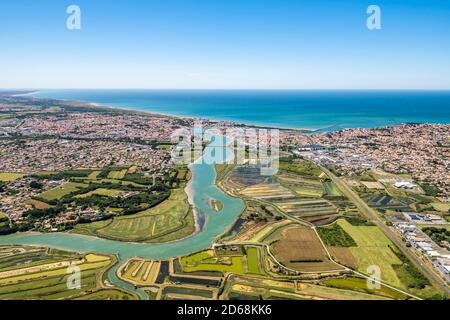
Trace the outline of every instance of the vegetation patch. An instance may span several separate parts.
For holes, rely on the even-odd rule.
[[[49,190],[39,195],[39,198],[49,201],[56,200],[58,200],[62,198],[67,195],[69,195],[74,192],[76,192],[89,186],[86,184],[80,183],[68,182],[63,185]]]
[[[185,272],[206,271],[219,271],[224,273],[229,272],[237,274],[245,274],[245,264],[243,256],[235,256],[215,255],[214,250],[207,250],[185,257],[180,258],[180,263],[182,267]]]
[[[337,222],[351,237],[356,243],[357,247],[351,247],[350,249],[357,262],[357,270],[365,274],[367,274],[369,267],[374,265],[380,267],[382,280],[394,286],[404,288],[394,268],[395,265],[400,265],[401,263],[400,259],[393,253],[390,247],[392,243],[377,226],[355,226],[349,223],[347,220],[342,219]]]
[[[121,190],[99,188],[84,194],[76,196],[76,198],[85,198],[89,197],[93,195],[105,196],[110,197],[115,197],[119,196],[122,192]]]
[[[340,197],[344,196],[342,194],[337,187],[332,181],[328,180],[323,183],[323,184],[325,192],[325,196],[330,197]]]
[[[138,300],[139,298],[138,296],[132,293],[128,292],[118,289],[101,289],[96,291],[82,295],[82,296],[74,298],[73,300],[115,300],[113,301],[120,300]]]
[[[22,246],[5,246],[0,248],[0,299],[40,299],[50,300],[63,299],[70,299],[84,296],[100,289],[102,276],[106,271],[115,262],[112,257],[108,256],[93,254],[82,255],[58,250],[48,250],[41,248]],[[67,284],[68,278],[71,274],[67,272],[67,268],[71,265],[75,265],[81,269],[81,289],[68,289]]]
[[[259,249],[255,247],[248,247],[246,248],[247,258],[248,272],[251,273],[259,274],[261,273],[260,268]]]
[[[218,200],[214,199],[210,199],[210,205],[212,209],[216,212],[218,212],[222,211],[223,207],[223,203]]]
[[[128,171],[128,169],[122,169],[124,170],[116,171],[109,171],[108,174],[107,178],[112,179],[116,179],[120,180],[124,178]]]
[[[15,173],[0,173],[0,182],[11,182],[19,179],[25,176],[25,174]]]
[[[317,228],[317,230],[321,238],[327,246],[344,247],[356,247],[357,245],[350,235],[339,225],[339,224],[335,223],[329,226]]]
[[[85,234],[88,232],[94,235],[101,237],[119,241],[146,242],[166,242],[182,238],[191,234],[195,229],[195,224],[193,214],[187,199],[186,195],[182,189],[172,190],[169,198],[158,205],[149,209],[130,215],[115,217],[107,221],[94,222],[90,225],[76,225],[73,232],[79,232]]]
[[[442,242],[447,241],[445,242],[450,242],[450,230],[446,228],[445,228],[426,227],[422,229],[433,241],[439,244]]]
[[[319,177],[322,173],[321,169],[311,162],[307,161],[304,161],[290,157],[288,158],[280,158],[280,169],[285,171],[292,172],[304,176],[308,176]]]

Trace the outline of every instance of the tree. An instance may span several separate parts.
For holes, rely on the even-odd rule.
[[[43,185],[40,183],[36,181],[32,181],[30,184],[30,188],[35,189],[42,189]]]

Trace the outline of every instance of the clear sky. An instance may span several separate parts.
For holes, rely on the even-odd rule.
[[[450,0],[444,0],[210,0],[70,0],[1,0],[0,8],[0,88],[151,88],[322,89],[450,89]],[[382,11],[382,30],[368,30],[366,26],[366,8],[372,4],[379,5]],[[66,29],[67,7],[76,3],[81,9],[81,30]]]

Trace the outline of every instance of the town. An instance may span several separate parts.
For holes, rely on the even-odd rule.
[[[263,174],[263,162],[245,158],[240,162],[205,165],[214,167],[212,181],[234,201],[242,201],[244,209],[236,211],[237,219],[214,243],[210,249],[169,260],[150,260],[135,256],[123,261],[116,273],[120,279],[135,286],[149,288],[147,295],[156,299],[187,298],[249,298],[266,297],[330,299],[347,297],[346,289],[357,299],[375,298],[404,299],[437,298],[449,286],[450,275],[449,129],[448,125],[423,124],[405,124],[391,127],[367,129],[347,129],[335,132],[316,133],[305,130],[278,129],[272,139],[279,136],[280,150],[271,150],[269,155],[279,160],[278,169],[269,176]],[[239,132],[254,132],[255,127],[232,122],[174,117],[109,108],[85,103],[6,95],[0,97],[0,235],[34,230],[42,234],[59,233],[89,236],[127,243],[168,243],[189,239],[205,226],[204,215],[193,208],[188,185],[194,174],[189,164],[174,161],[173,153],[180,147],[173,138],[174,131],[190,132],[200,121],[205,129],[213,128],[220,134],[232,132],[231,139],[243,139],[246,148],[233,150],[248,156],[253,146]],[[365,282],[374,257],[383,274],[381,290],[356,289]],[[222,219],[229,204],[222,198],[204,198],[203,202],[213,212],[209,219]],[[196,147],[207,148],[210,141],[197,142],[188,139],[188,151]],[[254,276],[267,278],[259,287]],[[121,295],[136,298],[131,292],[121,291]],[[190,273],[201,272],[192,279]],[[30,248],[18,247],[25,252]],[[418,269],[427,273],[426,278]]]

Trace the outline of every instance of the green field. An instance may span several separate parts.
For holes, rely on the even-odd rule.
[[[115,179],[92,179],[80,177],[76,177],[71,180],[76,181],[82,183],[93,183],[97,184],[108,183],[121,185],[126,186],[132,186],[144,188],[149,187],[147,186],[130,181],[127,181]]]
[[[450,213],[450,203],[436,202],[435,202],[431,204],[436,210],[444,212]]]
[[[107,177],[107,178],[112,179],[116,179],[120,180],[124,178],[127,173],[128,169],[122,169],[124,170],[116,171],[110,171]]]
[[[319,167],[318,167],[314,164],[310,162],[298,160],[294,160],[293,158],[282,158],[281,157],[279,167],[280,165],[280,170],[291,172],[303,176],[308,176],[319,177],[322,173],[322,172]]]
[[[73,298],[98,289],[101,285],[100,281],[104,272],[113,264],[113,257],[93,254],[82,255],[56,250],[47,250],[43,248],[20,246],[4,246],[0,248],[0,299],[4,300],[15,299],[42,299],[49,300]],[[81,269],[81,289],[69,289],[67,283],[70,275],[67,271],[70,264],[75,264]]]
[[[260,268],[259,252],[258,248],[254,247],[248,247],[247,250],[247,258],[248,272],[251,273],[259,274],[261,273]]]
[[[79,195],[74,198],[85,198],[89,197],[93,195],[107,196],[110,197],[117,197],[123,191],[119,190],[111,189],[106,189],[100,188],[93,191],[80,195]]]
[[[168,150],[172,149],[173,146],[171,145],[167,145],[161,144],[160,146],[159,144],[157,148],[160,150]]]
[[[390,298],[403,300],[407,298],[407,296],[397,291],[391,289],[385,286],[382,286],[378,289],[368,289],[368,284],[367,279],[351,277],[332,279],[321,281],[321,283],[334,288],[355,290],[372,294],[380,295],[385,296]]]
[[[0,182],[11,182],[21,178],[25,176],[25,174],[15,173],[0,173]]]
[[[237,274],[245,274],[244,256],[215,256],[215,255],[213,250],[208,250],[193,254],[189,256],[180,258],[180,262],[182,267],[185,272],[206,271],[219,271],[224,273],[229,272]]]
[[[120,241],[145,242],[166,242],[182,238],[191,234],[194,230],[194,219],[192,211],[187,201],[187,197],[182,189],[176,189],[171,192],[169,199],[154,207],[136,214],[126,216],[116,217],[110,220],[77,225],[72,232],[84,234],[88,234]]]
[[[88,177],[88,179],[96,179],[97,177],[101,172],[102,171],[93,171]]]
[[[381,271],[381,279],[389,284],[397,287],[404,288],[404,286],[400,280],[393,266],[394,265],[398,265],[402,263],[399,259],[393,252],[390,247],[394,245],[391,242],[377,226],[354,226],[345,220],[340,219],[337,223],[356,243],[358,247],[351,247],[350,250],[357,261],[358,271],[367,274],[369,266],[378,266]]]
[[[323,184],[325,192],[325,195],[329,197],[341,197],[342,195],[342,194],[338,189],[335,184],[331,181],[325,181]]]
[[[117,289],[100,289],[102,290],[95,291],[91,293],[86,294],[76,298],[73,299],[75,300],[136,300],[139,298],[134,294]]]
[[[291,173],[285,173],[277,175],[277,180],[285,187],[290,189],[300,196],[309,197],[320,198],[324,193],[324,189],[320,179],[314,176],[306,177]]]
[[[88,187],[88,185],[83,183],[66,182],[63,186],[62,186],[51,189],[39,195],[39,198],[49,201],[54,200],[58,200],[65,196],[84,188]]]

